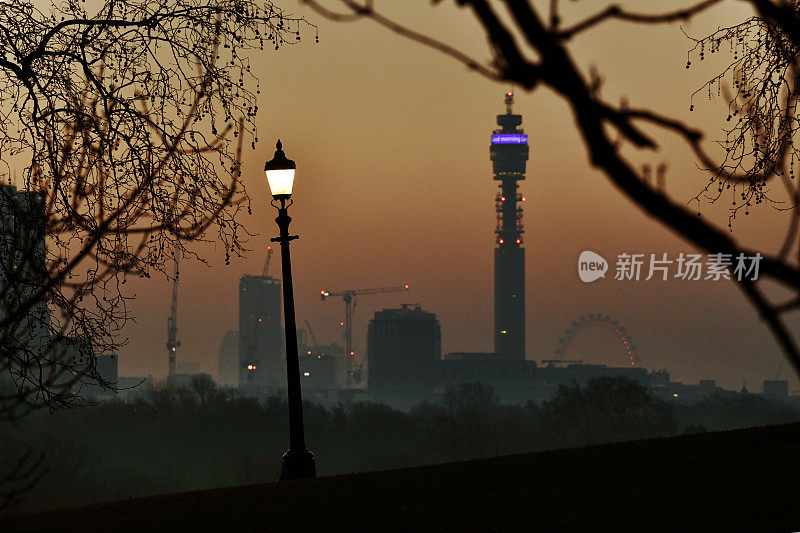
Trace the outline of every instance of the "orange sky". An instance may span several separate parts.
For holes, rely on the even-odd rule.
[[[266,238],[277,233],[262,170],[279,136],[289,157],[297,162],[292,230],[302,237],[291,244],[298,322],[309,319],[320,343],[340,341],[344,307],[340,299],[320,301],[319,290],[379,287],[410,283],[410,293],[369,296],[359,300],[354,331],[356,349],[364,351],[366,324],[376,309],[417,302],[441,321],[444,351],[491,351],[495,183],[491,178],[488,141],[508,86],[488,81],[438,53],[393,35],[369,22],[336,25],[288,0],[283,8],[304,15],[319,26],[320,44],[309,33],[303,43],[252,58],[262,85],[257,149],[245,152],[244,181],[253,201],[253,215],[241,219],[256,236],[248,242],[252,252],[226,268],[219,250],[202,247],[212,266],[182,264],[179,312],[180,361],[200,362],[201,370],[216,374],[218,347],[226,330],[237,328],[237,285],[240,275],[261,273]],[[524,216],[527,263],[527,358],[550,358],[561,335],[576,317],[592,312],[608,313],[625,324],[638,347],[643,367],[668,369],[676,380],[717,379],[723,386],[759,390],[761,380],[774,378],[781,360],[777,346],[732,282],[644,281],[623,283],[610,278],[586,285],[577,278],[576,263],[581,250],[594,250],[614,263],[617,253],[688,253],[696,250],[641,213],[590,166],[567,106],[546,90],[515,92],[515,112],[520,113],[531,145],[527,178],[520,190],[528,198]],[[696,97],[697,113],[689,114],[690,93],[716,72],[713,64],[686,71],[686,52],[691,46],[677,25],[638,29],[614,22],[575,42],[574,55],[582,66],[596,63],[606,80],[603,94],[614,99],[624,95],[636,106],[656,106],[667,113],[689,121],[720,119],[725,107]],[[137,320],[124,330],[130,342],[121,352],[122,375],[166,375],[166,321],[171,287],[166,280],[152,279],[134,283],[138,297],[132,308]],[[483,35],[468,13],[445,2],[437,7],[416,1],[375,3],[403,23],[459,46],[479,60],[490,59]],[[677,199],[689,201],[706,181],[687,152],[668,142],[666,150],[636,160],[668,163],[667,188]],[[735,233],[752,245],[775,251],[786,217],[761,208],[735,225]],[[600,363],[625,363],[611,335],[599,330],[578,338],[570,356]],[[734,1],[697,20],[687,31],[700,35],[747,13]],[[703,215],[725,226],[727,207],[702,205]],[[270,274],[279,275],[279,254],[275,251]],[[640,2],[633,6],[657,8],[666,2]],[[589,350],[605,353],[591,359]],[[786,365],[780,377],[791,377]]]

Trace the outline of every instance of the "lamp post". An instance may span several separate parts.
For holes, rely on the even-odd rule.
[[[271,204],[278,209],[278,216],[275,220],[280,230],[279,237],[269,240],[280,243],[281,253],[286,351],[290,444],[289,450],[283,454],[280,480],[311,478],[316,476],[314,456],[305,446],[299,365],[289,243],[299,237],[289,235],[288,227],[291,219],[288,215],[288,207],[292,204],[291,195],[296,165],[292,160],[287,159],[282,149],[282,143],[278,139],[274,158],[265,164],[266,177],[273,197]]]

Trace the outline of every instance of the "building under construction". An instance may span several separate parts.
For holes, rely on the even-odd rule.
[[[273,391],[285,387],[285,363],[281,322],[281,281],[266,275],[243,275],[239,283],[239,385],[242,390],[256,393]]]

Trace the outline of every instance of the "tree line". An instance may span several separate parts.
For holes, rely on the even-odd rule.
[[[664,402],[634,380],[603,377],[582,385],[561,386],[552,400],[521,405],[503,405],[491,387],[475,383],[449,387],[437,402],[419,404],[407,412],[378,403],[355,403],[327,408],[310,402],[303,407],[309,447],[316,453],[319,475],[398,468],[569,447],[788,422],[800,421],[800,408],[747,393],[717,392],[690,404],[680,405]],[[198,377],[186,389],[157,390],[131,403],[112,401],[76,409],[34,413],[0,436],[0,463],[7,464],[28,451],[44,454],[45,473],[31,489],[18,495],[10,509],[42,509],[153,494],[265,482],[277,479],[281,455],[288,445],[287,402],[274,396],[261,403],[220,388],[208,378]]]

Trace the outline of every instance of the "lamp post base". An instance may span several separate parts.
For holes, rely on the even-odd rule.
[[[314,455],[311,451],[307,450],[298,451],[290,449],[283,454],[281,464],[281,472],[279,477],[279,481],[298,479],[315,478],[316,474]]]

